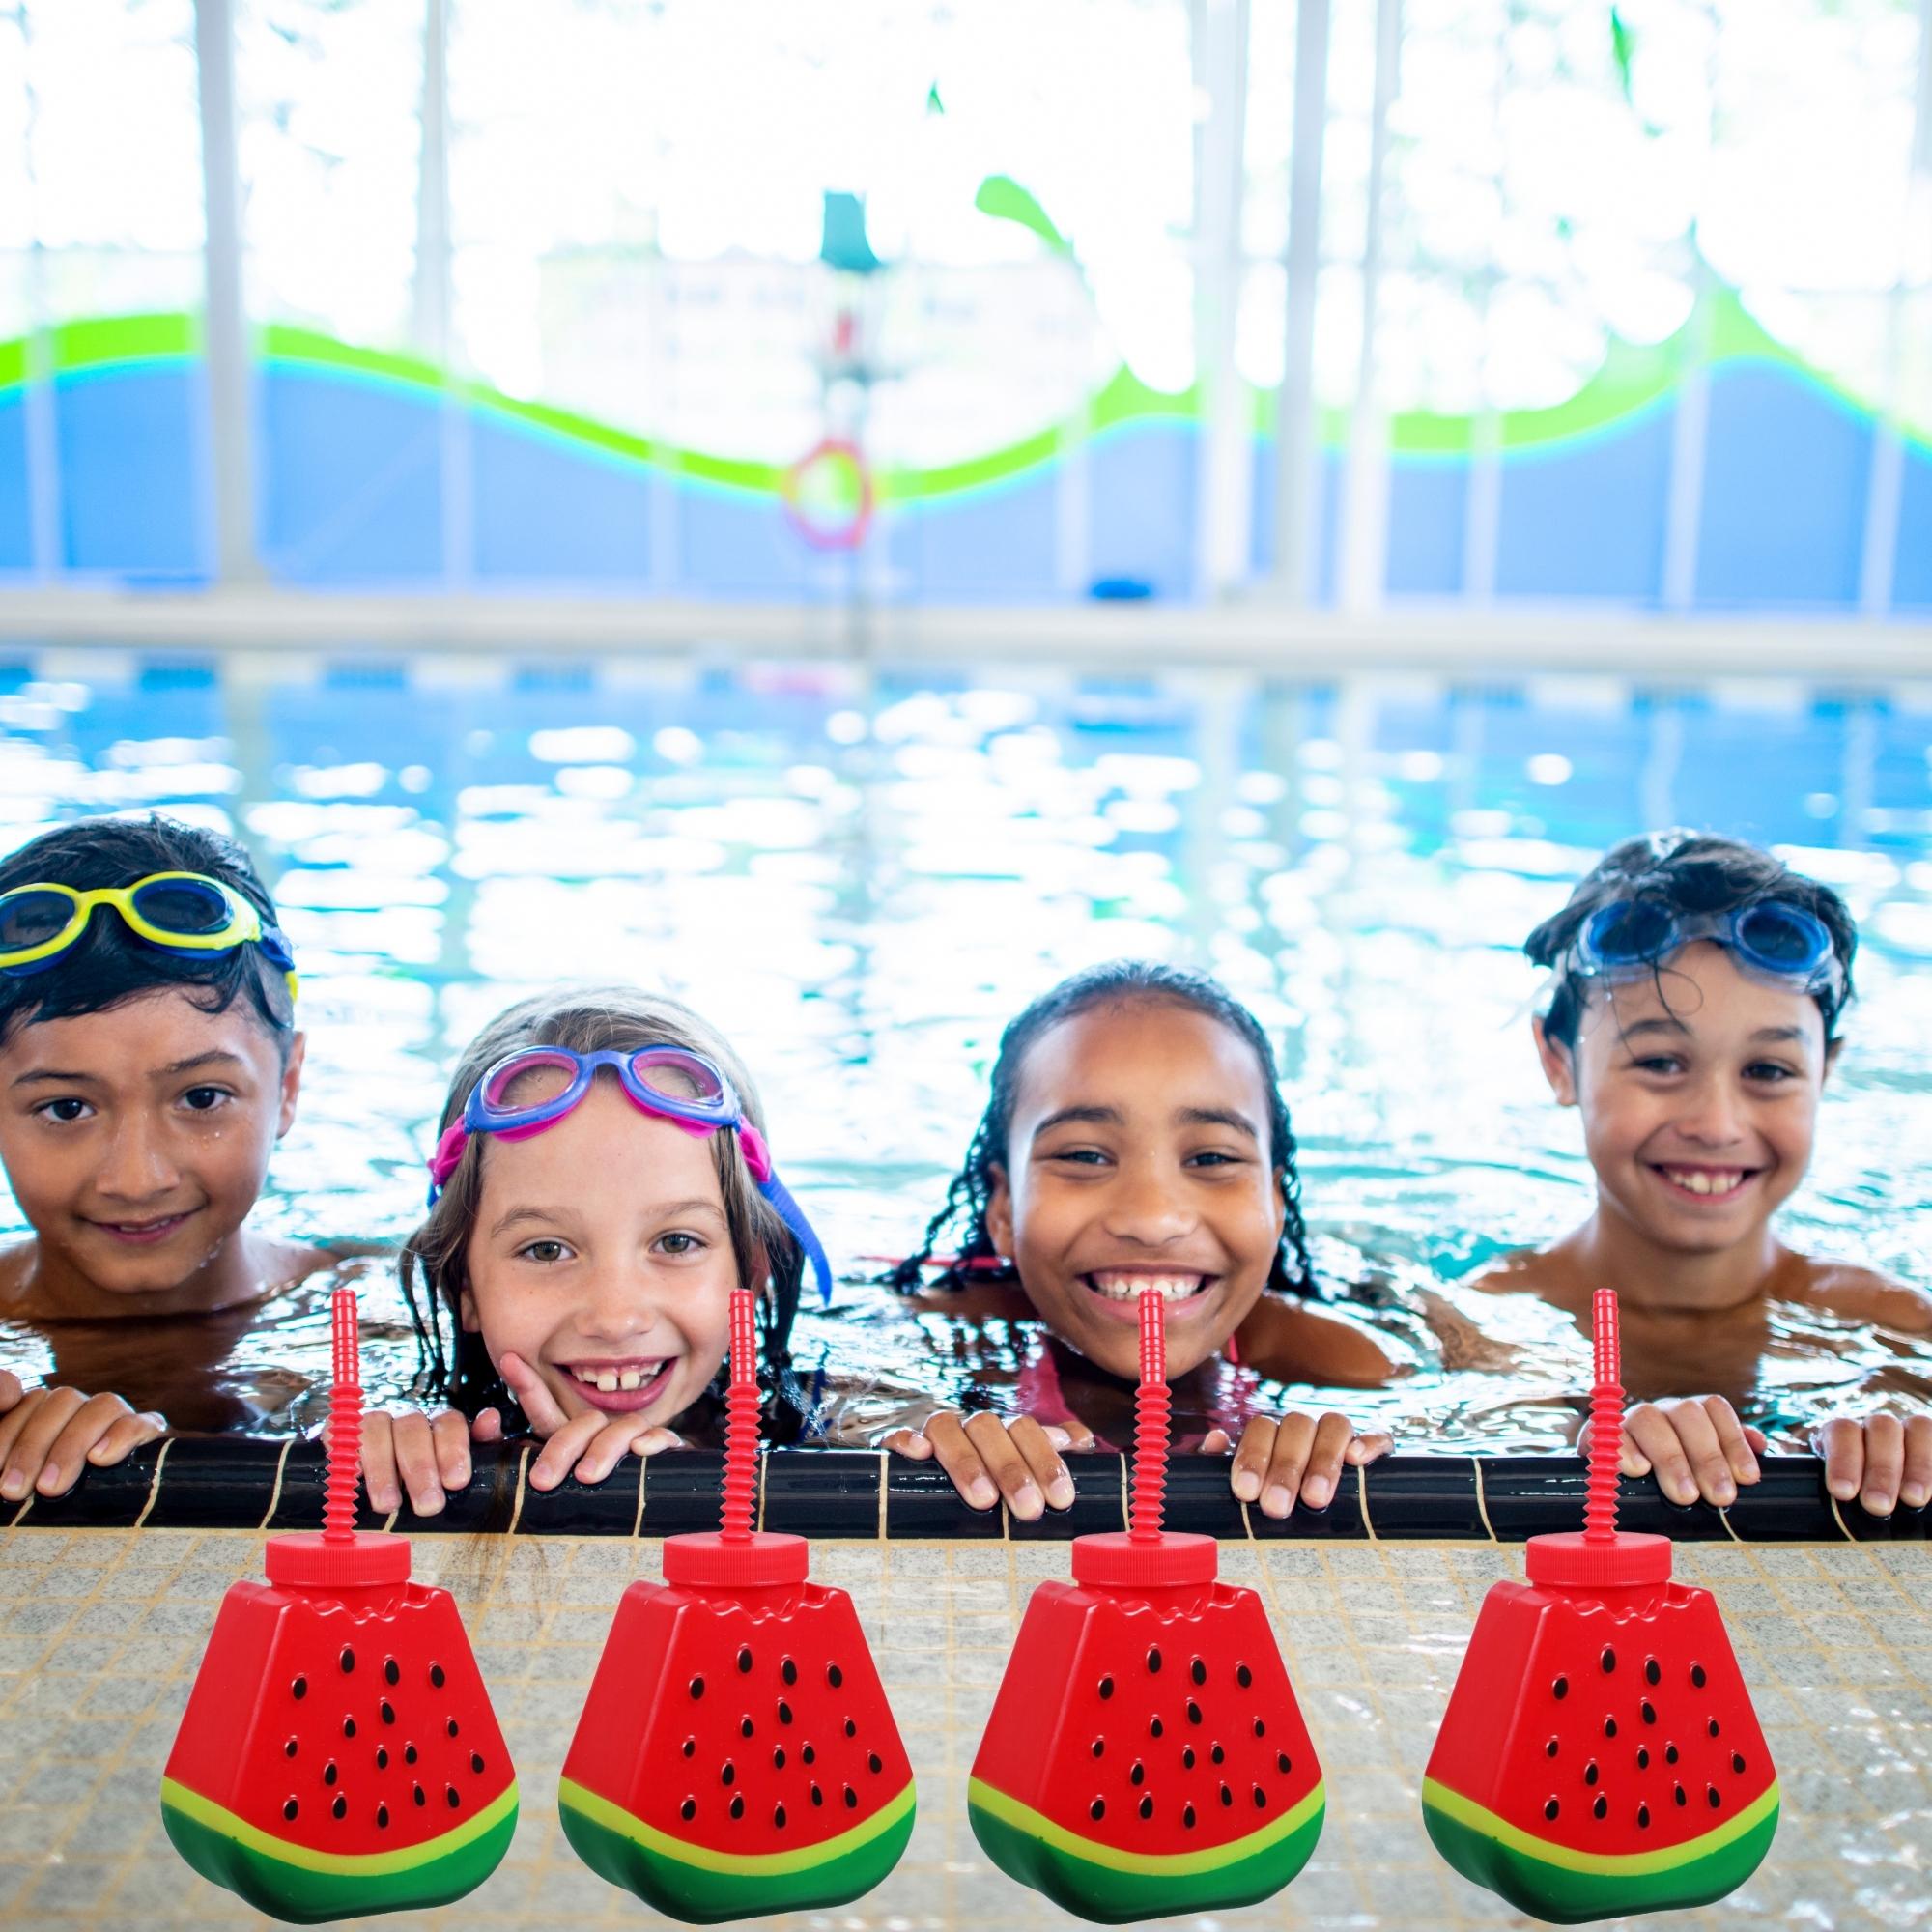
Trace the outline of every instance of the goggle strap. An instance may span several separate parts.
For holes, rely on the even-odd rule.
[[[799,1243],[811,1267],[818,1289],[822,1306],[830,1307],[833,1296],[833,1273],[824,1248],[794,1198],[774,1172],[759,1182],[759,1191],[778,1213]]]

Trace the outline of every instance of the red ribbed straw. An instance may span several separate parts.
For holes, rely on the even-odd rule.
[[[1142,1292],[1139,1303],[1140,1380],[1136,1395],[1135,1463],[1130,1514],[1130,1539],[1139,1544],[1157,1543],[1161,1537],[1171,1397],[1166,1378],[1163,1301],[1158,1290],[1149,1288]]]
[[[1617,1485],[1620,1463],[1624,1391],[1621,1385],[1617,1298],[1613,1289],[1601,1288],[1595,1292],[1593,1303],[1594,1378],[1591,1406],[1592,1449],[1585,1513],[1584,1541],[1595,1546],[1616,1541]]]
[[[756,1377],[753,1297],[749,1290],[733,1290],[730,1310],[730,1372],[727,1391],[722,1531],[724,1540],[733,1543],[747,1542],[752,1534],[758,1443],[758,1396]]]
[[[337,1546],[354,1541],[362,1410],[356,1297],[352,1287],[338,1286],[332,1293],[332,1385],[327,1437],[327,1467],[323,1540]]]

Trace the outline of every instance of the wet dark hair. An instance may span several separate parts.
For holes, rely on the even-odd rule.
[[[748,1122],[763,1135],[766,1122],[755,1087],[738,1056],[715,1028],[678,1001],[629,986],[565,988],[525,999],[494,1018],[468,1046],[455,1069],[438,1123],[439,1139],[461,1116],[472,1090],[497,1062],[527,1045],[553,1045],[583,1053],[668,1044],[700,1054],[718,1064],[739,1094]],[[489,1406],[502,1410],[508,1429],[523,1424],[521,1409],[497,1372],[480,1334],[464,1327],[460,1315],[467,1253],[478,1213],[489,1136],[469,1137],[460,1159],[422,1222],[403,1244],[398,1272],[420,1350],[417,1389],[472,1417]],[[762,1426],[767,1440],[796,1440],[809,1408],[791,1371],[788,1344],[806,1264],[801,1245],[751,1179],[737,1133],[720,1132],[709,1137],[738,1277],[756,1296],[766,1405]],[[722,1403],[728,1375],[728,1357],[707,1391],[712,1406]]]
[[[1591,981],[1570,970],[1565,959],[1588,918],[1606,903],[1641,898],[1678,914],[1721,913],[1774,898],[1801,907],[1825,924],[1844,977],[1840,988],[1817,988],[1811,995],[1821,1011],[1828,1043],[1853,995],[1852,966],[1858,944],[1857,927],[1842,898],[1833,890],[1788,867],[1772,854],[1742,841],[1676,829],[1628,840],[1611,849],[1576,887],[1563,909],[1535,927],[1522,951],[1537,966],[1556,969],[1558,980],[1543,1023],[1547,1038],[1567,1048],[1574,1044]]]
[[[0,973],[0,1043],[21,1026],[99,1012],[154,990],[181,986],[197,1006],[213,1015],[242,1000],[287,1052],[294,1031],[293,1002],[283,973],[252,943],[218,952],[179,952],[147,944],[108,908],[97,907],[83,934],[46,970],[15,976]],[[0,894],[45,881],[83,891],[127,886],[156,872],[183,871],[206,874],[229,886],[253,907],[268,926],[280,924],[274,905],[243,847],[223,835],[156,814],[136,819],[91,818],[73,821],[41,835],[0,861]]]
[[[1026,1056],[1037,1041],[1060,1023],[1099,1007],[1168,1003],[1202,1014],[1233,1030],[1255,1053],[1267,1098],[1269,1157],[1278,1171],[1285,1208],[1284,1229],[1265,1287],[1277,1293],[1309,1295],[1315,1287],[1300,1206],[1296,1150],[1271,1044],[1256,1017],[1212,978],[1149,961],[1122,960],[1094,967],[1066,979],[1029,1005],[1004,1031],[991,1077],[988,1102],[967,1151],[964,1166],[949,1186],[945,1204],[927,1225],[919,1251],[897,1264],[885,1278],[898,1293],[916,1293],[940,1239],[955,1225],[963,1231],[954,1259],[938,1279],[941,1286],[962,1287],[976,1277],[975,1264],[998,1259],[986,1223],[995,1167],[1006,1165],[1015,1098]]]

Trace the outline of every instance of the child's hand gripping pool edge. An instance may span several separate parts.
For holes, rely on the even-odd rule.
[[[31,1494],[56,1497],[71,1488],[86,1467],[113,1463],[166,1432],[166,1420],[158,1413],[134,1411],[122,1397],[107,1392],[90,1396],[67,1386],[28,1389],[14,1373],[0,1369],[0,1501],[20,1502]]]

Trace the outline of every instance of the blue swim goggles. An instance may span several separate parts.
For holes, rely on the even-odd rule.
[[[1761,980],[1792,990],[1839,998],[1844,987],[1844,971],[1826,924],[1807,909],[1780,899],[1761,900],[1720,912],[1684,914],[1662,903],[1640,896],[1603,905],[1579,928],[1565,964],[1579,976],[1619,983],[1648,978],[1658,964],[1692,941],[1709,939],[1727,948],[1740,970]]]
[[[776,1174],[761,1135],[747,1118],[732,1084],[714,1061],[691,1050],[668,1045],[582,1053],[563,1047],[541,1045],[519,1049],[492,1065],[470,1093],[461,1120],[444,1131],[428,1162],[432,1206],[457,1167],[469,1135],[482,1132],[511,1140],[526,1138],[549,1128],[582,1102],[601,1067],[611,1069],[634,1106],[700,1139],[722,1129],[736,1131],[745,1162],[761,1195],[780,1216],[810,1263],[823,1304],[832,1301],[833,1275],[826,1253],[800,1207]]]

